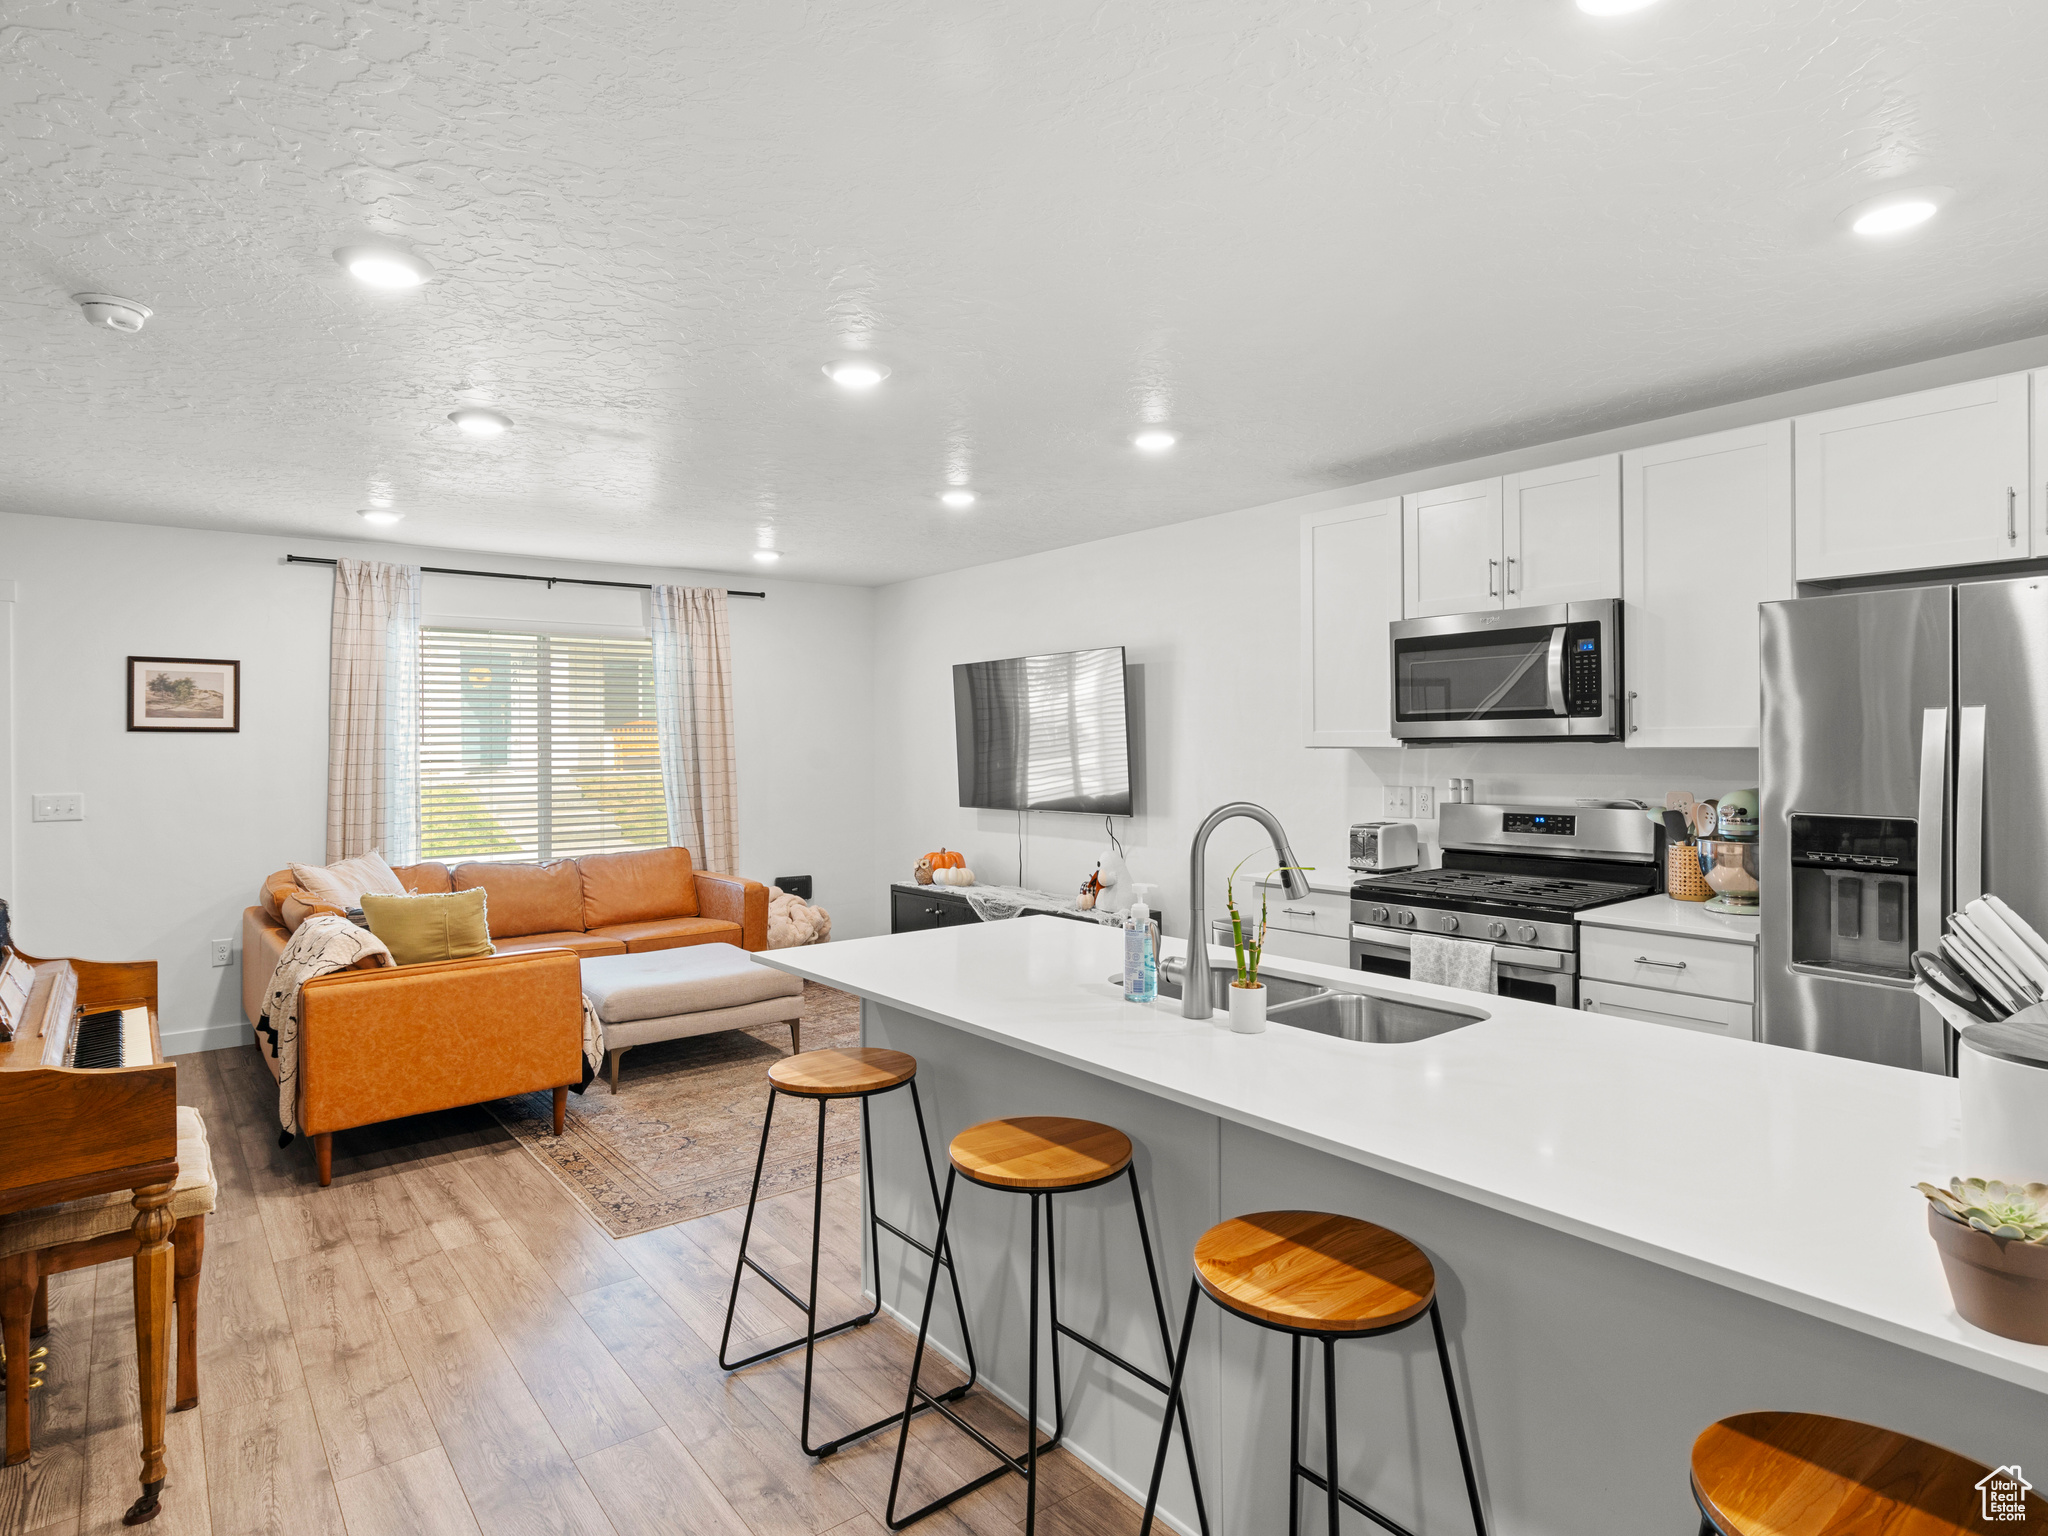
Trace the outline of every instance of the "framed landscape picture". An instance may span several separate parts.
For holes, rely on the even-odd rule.
[[[229,660],[130,656],[128,660],[128,731],[239,732],[239,660]]]

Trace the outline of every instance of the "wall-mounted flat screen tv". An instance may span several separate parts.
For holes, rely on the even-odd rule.
[[[1069,812],[1128,816],[1133,814],[1124,649],[1116,647],[956,665],[953,670],[958,776],[961,806],[970,808]]]

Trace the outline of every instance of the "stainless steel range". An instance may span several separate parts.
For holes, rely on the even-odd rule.
[[[1638,810],[1535,804],[1460,804],[1440,807],[1443,868],[1360,879],[1352,887],[1351,965],[1358,969],[1406,977],[1413,932],[1421,931],[1492,944],[1498,993],[1570,1008],[1577,1007],[1578,911],[1656,893],[1661,887],[1661,831]]]

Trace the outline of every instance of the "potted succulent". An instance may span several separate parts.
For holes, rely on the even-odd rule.
[[[1226,885],[1226,902],[1230,915],[1235,971],[1229,988],[1229,1016],[1232,1032],[1247,1034],[1261,1033],[1266,1027],[1266,989],[1258,974],[1267,931],[1267,898],[1272,878],[1288,868],[1307,873],[1313,866],[1277,865],[1260,883],[1260,906],[1255,930],[1247,922],[1235,900],[1237,872],[1247,860],[1240,860]]]
[[[1929,1229],[1937,1245],[1957,1312],[1967,1321],[1990,1332],[2024,1342],[2048,1345],[2048,1184],[1956,1178],[1946,1190],[1923,1182],[1917,1186],[1929,1201]]]

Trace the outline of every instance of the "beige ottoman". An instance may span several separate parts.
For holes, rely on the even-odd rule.
[[[747,952],[731,944],[715,943],[620,955],[587,957],[581,960],[581,984],[602,1025],[612,1089],[617,1091],[620,1059],[633,1046],[740,1028],[787,1022],[794,1051],[801,1051],[802,978],[756,964]]]

